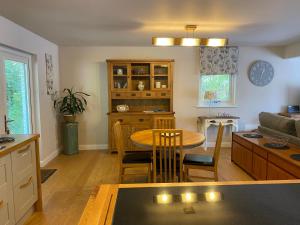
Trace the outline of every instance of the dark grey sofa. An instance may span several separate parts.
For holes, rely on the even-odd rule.
[[[283,137],[288,138],[290,143],[292,143],[300,146],[300,120],[295,120],[291,118],[286,117],[271,113],[265,112],[261,112],[259,115],[259,119],[260,125],[258,128],[259,131],[266,134],[267,135]]]

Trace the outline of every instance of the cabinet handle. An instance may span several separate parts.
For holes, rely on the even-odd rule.
[[[117,94],[115,95],[119,97],[120,95],[121,94]]]
[[[161,96],[166,96],[166,93],[161,93]]]
[[[146,96],[151,96],[151,93],[146,93]]]
[[[2,199],[0,202],[0,208],[2,208],[4,204],[4,201]]]
[[[145,120],[141,118],[141,119],[138,120],[141,122],[143,122]]]
[[[26,146],[25,148],[18,151],[18,154],[22,154],[26,152],[30,147],[30,145]]]
[[[134,93],[132,94],[130,95],[132,96],[136,96],[136,94]]]
[[[20,185],[20,187],[18,188],[22,189],[28,186],[32,181],[32,175],[25,184]]]

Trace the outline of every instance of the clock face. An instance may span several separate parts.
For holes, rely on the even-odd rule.
[[[273,79],[274,75],[274,69],[272,65],[268,62],[260,60],[257,60],[259,61],[255,61],[250,67],[249,74],[249,79],[254,85],[259,86],[265,86],[270,83]]]

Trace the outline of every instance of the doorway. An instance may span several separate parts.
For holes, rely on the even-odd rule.
[[[0,133],[13,134],[28,134],[32,133],[33,129],[33,120],[31,102],[31,56],[20,52],[2,48],[0,48],[0,107]]]

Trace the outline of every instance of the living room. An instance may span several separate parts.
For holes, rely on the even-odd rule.
[[[297,160],[300,149],[298,116],[300,101],[300,57],[299,2],[292,0],[279,0],[275,3],[269,0],[244,2],[234,0],[218,1],[122,1],[62,1],[40,2],[36,0],[26,2],[1,0],[0,17],[0,104],[0,134],[4,141],[0,145],[0,168],[5,168],[10,174],[3,173],[0,177],[12,177],[0,183],[0,224],[54,225],[91,224],[194,224],[201,223],[216,224],[221,221],[248,225],[245,220],[258,224],[259,217],[264,219],[264,224],[280,224],[281,218],[268,218],[267,213],[249,217],[242,210],[235,213],[242,220],[233,220],[233,214],[225,218],[216,216],[202,220],[200,212],[204,199],[209,200],[203,190],[217,190],[212,198],[219,196],[221,203],[227,203],[226,199],[232,200],[232,208],[239,202],[255,211],[255,204],[265,204],[242,197],[248,190],[242,186],[253,185],[254,200],[266,195],[259,184],[274,191],[271,196],[279,195],[271,184],[281,185],[288,194],[272,202],[275,208],[280,203],[294,204],[293,209],[299,209],[300,205],[292,200],[300,196],[291,183],[296,183],[300,175],[300,164]],[[147,194],[153,207],[159,205],[161,194],[163,204],[177,208],[169,214],[177,218],[183,210],[185,215],[177,221],[134,218],[134,209],[147,216],[151,212],[157,218],[161,218],[166,207],[160,212],[145,210],[148,199],[139,206],[139,198]],[[174,151],[174,156],[165,157],[154,151],[166,151],[155,142],[156,130],[161,132],[158,138],[169,149],[166,154]],[[300,224],[300,219],[289,206],[292,214],[281,213],[282,218],[292,217],[290,224]],[[264,145],[270,143],[287,151],[275,150]],[[141,187],[153,187],[154,192],[148,193]],[[209,44],[211,40],[221,41],[218,45]],[[74,95],[77,99],[74,108],[71,103]],[[134,161],[124,162],[128,154]],[[188,194],[184,197],[178,193],[187,190]],[[207,205],[208,214],[215,210]],[[190,203],[181,207],[179,201]],[[231,193],[227,189],[241,188]],[[129,210],[125,208],[128,203],[133,207]],[[188,160],[188,154],[196,157]],[[188,215],[196,215],[190,221]],[[138,196],[134,202],[132,194]],[[116,131],[119,125],[121,134]],[[171,142],[175,145],[172,151]]]

